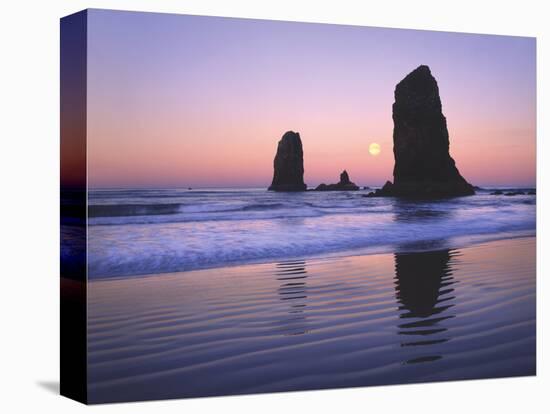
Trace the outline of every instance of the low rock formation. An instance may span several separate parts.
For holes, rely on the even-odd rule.
[[[364,197],[373,197],[392,196],[396,196],[393,192],[393,186],[392,182],[388,181],[387,181],[381,189],[377,189],[373,192],[371,192],[365,195],[362,196]]]
[[[437,82],[432,75],[428,66],[422,65],[409,74],[396,86],[393,113],[394,128],[393,135],[395,164],[393,173],[394,183],[388,181],[383,188],[369,194],[371,196],[434,197],[446,197],[472,195],[476,191],[460,174],[449,152],[449,138],[445,116],[443,115]]]
[[[330,184],[328,185],[323,183],[316,187],[314,191],[356,191],[360,188],[354,183],[350,181],[348,173],[344,170],[340,175],[340,181],[335,184]]]
[[[516,189],[501,189],[493,191],[489,194],[492,195],[502,195],[507,196],[526,195],[536,195],[536,190],[534,189],[528,189],[524,190]]]
[[[303,161],[303,151],[302,144],[299,133],[291,131],[287,131],[278,143],[277,152],[274,161],[274,174],[272,183],[268,190],[273,191],[306,191],[307,187],[303,179],[304,172]]]

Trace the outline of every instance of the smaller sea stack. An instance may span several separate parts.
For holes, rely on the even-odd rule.
[[[330,184],[328,185],[323,183],[316,187],[314,191],[356,191],[360,189],[355,183],[351,182],[348,174],[345,169],[340,175],[340,181],[335,184]]]
[[[278,144],[276,155],[274,159],[274,174],[272,183],[268,190],[285,192],[306,191],[307,186],[304,182],[303,151],[301,139],[299,133],[291,131],[287,131],[282,137]]]

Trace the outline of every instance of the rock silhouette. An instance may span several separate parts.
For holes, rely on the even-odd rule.
[[[397,298],[402,308],[408,311],[407,317],[420,317],[425,318],[434,314],[442,292],[442,285],[448,287],[452,282],[452,271],[451,260],[454,252],[447,250],[395,254],[395,265],[396,281],[395,288]],[[445,293],[450,294],[454,289],[449,288]]]
[[[274,174],[272,183],[268,190],[273,191],[306,191],[307,187],[303,179],[304,172],[303,161],[303,151],[302,144],[299,133],[291,131],[287,131],[278,143],[277,152],[274,161]]]
[[[340,181],[335,184],[330,184],[328,185],[323,183],[316,187],[314,191],[354,191],[359,190],[359,187],[354,183],[350,181],[349,176],[345,169],[340,175]]]
[[[394,127],[393,136],[395,165],[393,173],[395,182],[387,182],[382,189],[370,194],[372,196],[435,197],[447,197],[471,195],[475,193],[474,187],[462,177],[449,153],[449,138],[445,116],[443,115],[437,82],[432,75],[428,66],[422,65],[406,76],[396,87],[394,95],[393,114]]]

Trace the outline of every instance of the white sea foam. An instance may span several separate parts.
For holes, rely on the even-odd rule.
[[[391,198],[366,198],[361,196],[366,192],[312,192],[293,194],[273,193],[262,190],[200,191],[174,190],[120,190],[91,192],[88,244],[89,276],[93,278],[125,276],[180,271],[294,257],[306,257],[331,254],[357,249],[371,252],[420,249],[426,246],[491,239],[519,234],[534,234],[536,217],[535,196],[496,196],[485,193],[474,196],[440,201],[402,201]]]

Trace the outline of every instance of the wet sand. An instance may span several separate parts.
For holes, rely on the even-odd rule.
[[[449,380],[534,375],[536,371],[536,312],[535,237],[497,241],[461,248],[412,253],[379,254],[297,260],[88,282],[89,399],[91,403],[284,391]]]

